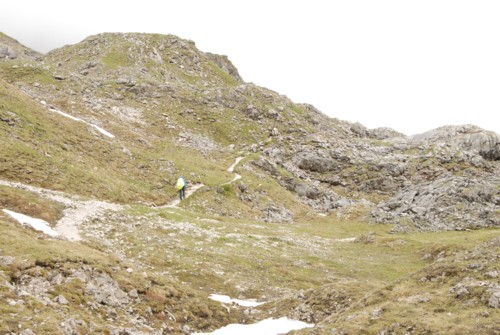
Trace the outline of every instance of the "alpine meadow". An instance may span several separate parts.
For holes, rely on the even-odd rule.
[[[230,324],[253,324],[263,320],[286,317],[310,325],[287,333],[296,335],[357,334],[500,334],[500,135],[472,125],[444,126],[410,137],[389,128],[369,129],[362,125],[328,117],[311,104],[297,104],[279,93],[244,81],[228,57],[199,51],[194,42],[171,35],[129,33],[103,33],[41,55],[0,32],[0,334],[55,334],[150,335],[209,333]],[[213,300],[212,293],[257,303],[251,306]],[[180,200],[176,183],[180,175],[185,178],[185,198]]]

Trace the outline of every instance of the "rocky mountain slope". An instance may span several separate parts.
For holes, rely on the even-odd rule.
[[[388,128],[373,129],[329,117],[309,104],[296,104],[281,94],[244,81],[227,57],[199,51],[193,42],[169,35],[107,33],[89,37],[85,41],[40,55],[0,33],[0,175],[4,207],[35,215],[57,225],[63,215],[57,201],[47,203],[43,194],[51,191],[123,205],[123,212],[91,217],[79,223],[84,242],[72,256],[63,256],[73,242],[59,241],[41,258],[35,254],[24,263],[13,246],[0,249],[2,276],[7,285],[0,291],[11,300],[4,308],[14,315],[0,332],[12,332],[20,312],[26,319],[33,308],[49,313],[49,307],[69,311],[68,328],[51,324],[44,329],[41,319],[32,328],[42,332],[57,328],[61,334],[96,332],[151,334],[210,328],[235,320],[260,318],[258,311],[232,310],[228,313],[202,296],[204,290],[215,289],[248,297],[290,295],[291,311],[302,306],[303,312],[283,313],[326,324],[303,332],[319,333],[320,329],[360,329],[374,322],[363,320],[349,327],[342,315],[366,312],[363,294],[345,283],[343,292],[331,288],[332,280],[325,270],[333,266],[342,275],[349,273],[343,266],[330,264],[341,238],[324,236],[322,241],[313,236],[333,223],[351,222],[354,236],[344,252],[387,252],[388,248],[408,256],[414,246],[433,249],[424,240],[435,233],[446,235],[474,230],[473,239],[486,250],[500,223],[500,135],[471,125],[442,127],[411,138]],[[296,281],[284,283],[250,258],[223,261],[235,246],[255,252],[274,269],[279,268]],[[195,194],[172,210],[168,206],[177,196],[173,184],[180,174],[199,187]],[[495,278],[474,302],[497,312]],[[379,295],[396,279],[384,271],[373,284],[363,283],[365,289]],[[301,267],[319,275],[299,271],[295,276],[268,253],[275,248],[283,250],[291,268]],[[416,276],[440,264],[425,267],[420,258],[408,257],[408,270]],[[62,304],[57,292],[65,292],[76,284],[78,294]],[[13,190],[12,183],[34,187],[41,190],[35,198],[27,191]],[[497,269],[499,260],[492,256],[478,278]],[[237,262],[245,263],[262,278],[253,283],[244,276],[251,274]],[[166,244],[171,245],[167,262],[153,257]],[[218,270],[197,278],[200,269],[191,264],[208,265]],[[459,257],[474,247],[475,243],[455,249],[449,257]],[[32,233],[28,234],[32,251],[45,248]],[[383,325],[370,328],[398,333],[386,324],[381,311],[373,320],[384,319]],[[221,277],[218,273],[232,276],[227,285],[209,283]],[[237,179],[228,169],[237,157],[243,157],[234,170],[242,179]],[[191,254],[188,247],[208,251],[206,257]],[[9,234],[1,245],[23,242]],[[70,316],[78,304],[86,306],[77,318]],[[5,231],[12,230],[9,218],[0,216]],[[32,300],[19,302],[19,292],[28,292]],[[298,261],[305,253],[316,259],[311,263]],[[412,333],[424,333],[434,325],[424,325]],[[204,223],[221,224],[220,232],[207,227]],[[159,239],[163,243],[151,249],[143,247]],[[272,227],[286,237],[265,230],[257,227]],[[95,321],[96,312],[112,325]],[[191,233],[202,239],[199,243],[185,237]],[[295,296],[297,289],[310,289],[306,295]],[[401,238],[390,238],[388,234],[412,234]],[[368,305],[381,306],[382,300],[370,300]],[[330,302],[316,298],[326,291]],[[98,296],[103,289],[114,293],[104,297]],[[265,279],[273,283],[264,294]],[[285,308],[273,307],[272,313],[282,313]],[[411,274],[401,285],[411,285]],[[187,265],[177,254],[192,261]],[[16,228],[16,236],[27,234]],[[391,270],[403,277],[405,271]],[[289,306],[282,299],[277,305]],[[310,226],[305,222],[322,222]]]
[[[176,162],[168,150],[191,149],[206,164],[214,154],[227,157],[233,152],[255,153],[250,165],[279,184],[296,201],[317,212],[326,213],[347,211],[354,206],[378,207],[372,213],[376,221],[408,221],[409,225],[426,230],[450,229],[498,225],[498,174],[496,162],[500,152],[499,135],[472,126],[446,127],[410,138],[389,129],[368,130],[359,124],[352,124],[327,117],[312,106],[298,105],[274,92],[243,82],[234,66],[225,57],[199,52],[193,43],[170,36],[127,34],[104,34],[88,38],[76,45],[52,51],[39,62],[2,67],[6,85],[16,85],[44,115],[49,110],[58,110],[105,129],[116,137],[110,140],[97,135],[100,146],[89,143],[85,151],[90,156],[107,156],[106,161],[117,164],[113,171],[123,168],[121,180],[129,178],[131,173],[144,176],[140,182],[149,183],[144,196],[158,201],[150,189],[163,187],[161,179],[174,178],[177,171],[183,171],[177,165],[186,164],[185,174],[192,173],[195,181],[204,179],[186,162]],[[435,198],[430,192],[441,198],[440,213],[429,213],[424,210]],[[142,157],[141,165],[134,168],[125,163],[145,152],[155,157]],[[12,131],[17,131],[16,127],[6,114],[3,118]],[[138,190],[122,197],[139,200]],[[73,147],[67,146],[50,150],[73,152]],[[275,206],[286,212],[291,210],[284,203]],[[57,181],[49,179],[44,185],[57,185]],[[80,158],[81,169],[89,160]],[[111,194],[103,190],[105,198],[112,198]],[[256,194],[245,194],[245,198],[250,199]],[[95,164],[94,168],[101,170],[101,164]],[[87,191],[97,195],[96,189]],[[399,200],[408,204],[399,206]]]
[[[16,40],[0,32],[0,61],[5,60],[11,60],[15,59],[26,60],[33,60],[40,59],[42,55],[39,53],[23,45]]]

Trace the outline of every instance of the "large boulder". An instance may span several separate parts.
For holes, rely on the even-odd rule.
[[[273,203],[269,203],[267,207],[262,210],[263,215],[261,219],[266,222],[275,222],[282,223],[284,222],[289,223],[293,222],[293,215],[290,210],[283,206],[278,206]]]
[[[12,49],[6,46],[0,44],[0,59],[4,58],[11,59],[16,59],[17,57],[17,53]]]
[[[281,185],[285,187],[289,191],[297,193],[299,197],[302,197],[310,199],[315,199],[319,198],[323,193],[316,187],[307,183],[298,181],[292,178],[283,178],[280,182]]]
[[[115,280],[111,278],[108,274],[104,273],[100,273],[94,272],[92,277],[90,279],[86,284],[85,291],[86,294],[94,297],[95,301],[104,305],[116,307],[125,305],[129,303],[130,301],[128,294],[121,289],[118,285]]]
[[[276,166],[268,160],[264,158],[260,158],[259,160],[252,161],[252,164],[257,166],[263,170],[268,172],[272,175],[275,176],[279,175],[279,172]]]
[[[332,158],[321,156],[316,153],[307,153],[300,155],[297,159],[296,163],[299,168],[303,170],[307,170],[313,172],[326,172],[334,170],[335,166],[335,162]]]

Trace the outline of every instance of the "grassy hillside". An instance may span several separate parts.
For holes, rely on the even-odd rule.
[[[0,114],[3,122],[0,122],[2,139],[1,144],[2,155],[0,167],[2,178],[104,199],[122,202],[135,201],[164,203],[174,196],[173,184],[179,174],[189,175],[191,183],[202,181],[207,184],[216,184],[226,179],[225,170],[235,156],[213,149],[209,158],[198,150],[180,146],[173,139],[174,134],[160,136],[163,127],[155,128],[150,126],[148,137],[141,137],[140,129],[125,129],[126,123],[119,128],[104,126],[105,120],[100,121],[101,126],[114,134],[116,138],[108,138],[97,131],[88,124],[76,121],[50,111],[48,107],[31,98],[4,80],[0,80]],[[63,112],[79,117],[77,113],[70,111]]]
[[[76,225],[83,240],[71,242],[63,237],[54,239],[21,225],[0,210],[0,334],[187,334],[197,331],[209,331],[231,322],[248,323],[271,317],[287,316],[317,325],[294,333],[300,334],[499,334],[499,255],[497,161],[487,161],[477,154],[446,143],[413,145],[394,131],[369,129],[325,116],[311,105],[296,104],[278,93],[244,82],[226,56],[201,53],[192,42],[168,35],[134,34],[100,34],[42,56],[0,62],[0,182],[8,186],[0,186],[0,207],[45,220],[55,228],[63,217]],[[414,217],[431,226],[433,214],[441,220],[438,229],[448,229],[445,219],[480,225],[485,220],[491,229],[418,233]],[[78,203],[96,199],[124,205],[80,219]],[[267,302],[256,309],[221,304],[207,298],[212,293]],[[200,188],[177,206],[172,202],[177,196],[174,184],[180,174]],[[50,190],[62,191],[67,203],[50,200]],[[373,208],[379,208],[380,221],[392,224],[373,224]],[[232,173],[227,170],[241,156]],[[436,208],[435,198],[447,207]],[[40,187],[32,190],[19,184]]]
[[[44,334],[58,328],[57,324],[69,316],[86,322],[80,331],[87,332],[89,323],[96,322],[95,333],[105,333],[110,326],[127,326],[126,316],[99,321],[99,313],[109,313],[109,306],[92,304],[94,300],[83,284],[71,279],[71,274],[83,266],[109,274],[126,293],[135,288],[140,299],[132,305],[137,314],[148,315],[148,324],[156,329],[166,319],[170,327],[179,331],[185,324],[194,329],[213,329],[227,322],[248,322],[270,316],[288,316],[319,324],[314,329],[301,331],[305,334],[329,334],[334,329],[348,333],[376,334],[383,330],[398,333],[411,329],[417,334],[496,333],[499,310],[488,306],[497,279],[493,277],[498,265],[498,230],[458,232],[399,234],[390,233],[390,226],[374,226],[355,221],[341,221],[331,218],[307,220],[291,224],[265,223],[261,221],[236,220],[173,208],[153,209],[141,205],[86,223],[82,228],[86,243],[81,244],[43,238],[41,234],[32,232],[0,214],[1,255],[15,258],[12,263],[2,266],[2,274],[7,282],[21,285],[23,278],[49,279],[61,272],[70,281],[52,287],[47,293],[51,301],[62,294],[69,302],[59,307],[40,305],[39,298],[23,298],[23,304],[12,304],[19,299],[12,290],[3,287],[4,333],[18,324]],[[49,221],[60,216],[60,207],[32,195],[28,206],[19,204],[28,196],[23,192],[3,187],[1,192],[8,200],[2,205],[36,215],[40,206],[52,214],[44,214]],[[233,306],[230,314],[218,304],[207,299],[210,293],[226,294],[235,297],[269,302],[248,314]],[[163,318],[165,307],[176,316]],[[37,317],[30,317],[34,307],[38,310]],[[82,304],[97,307],[80,310]],[[467,293],[459,293],[460,285],[467,289]],[[190,313],[188,319],[183,319],[183,313]]]

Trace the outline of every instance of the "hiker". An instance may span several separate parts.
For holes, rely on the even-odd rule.
[[[182,175],[181,175],[177,181],[176,186],[179,191],[180,200],[183,200],[185,197],[186,182]]]

